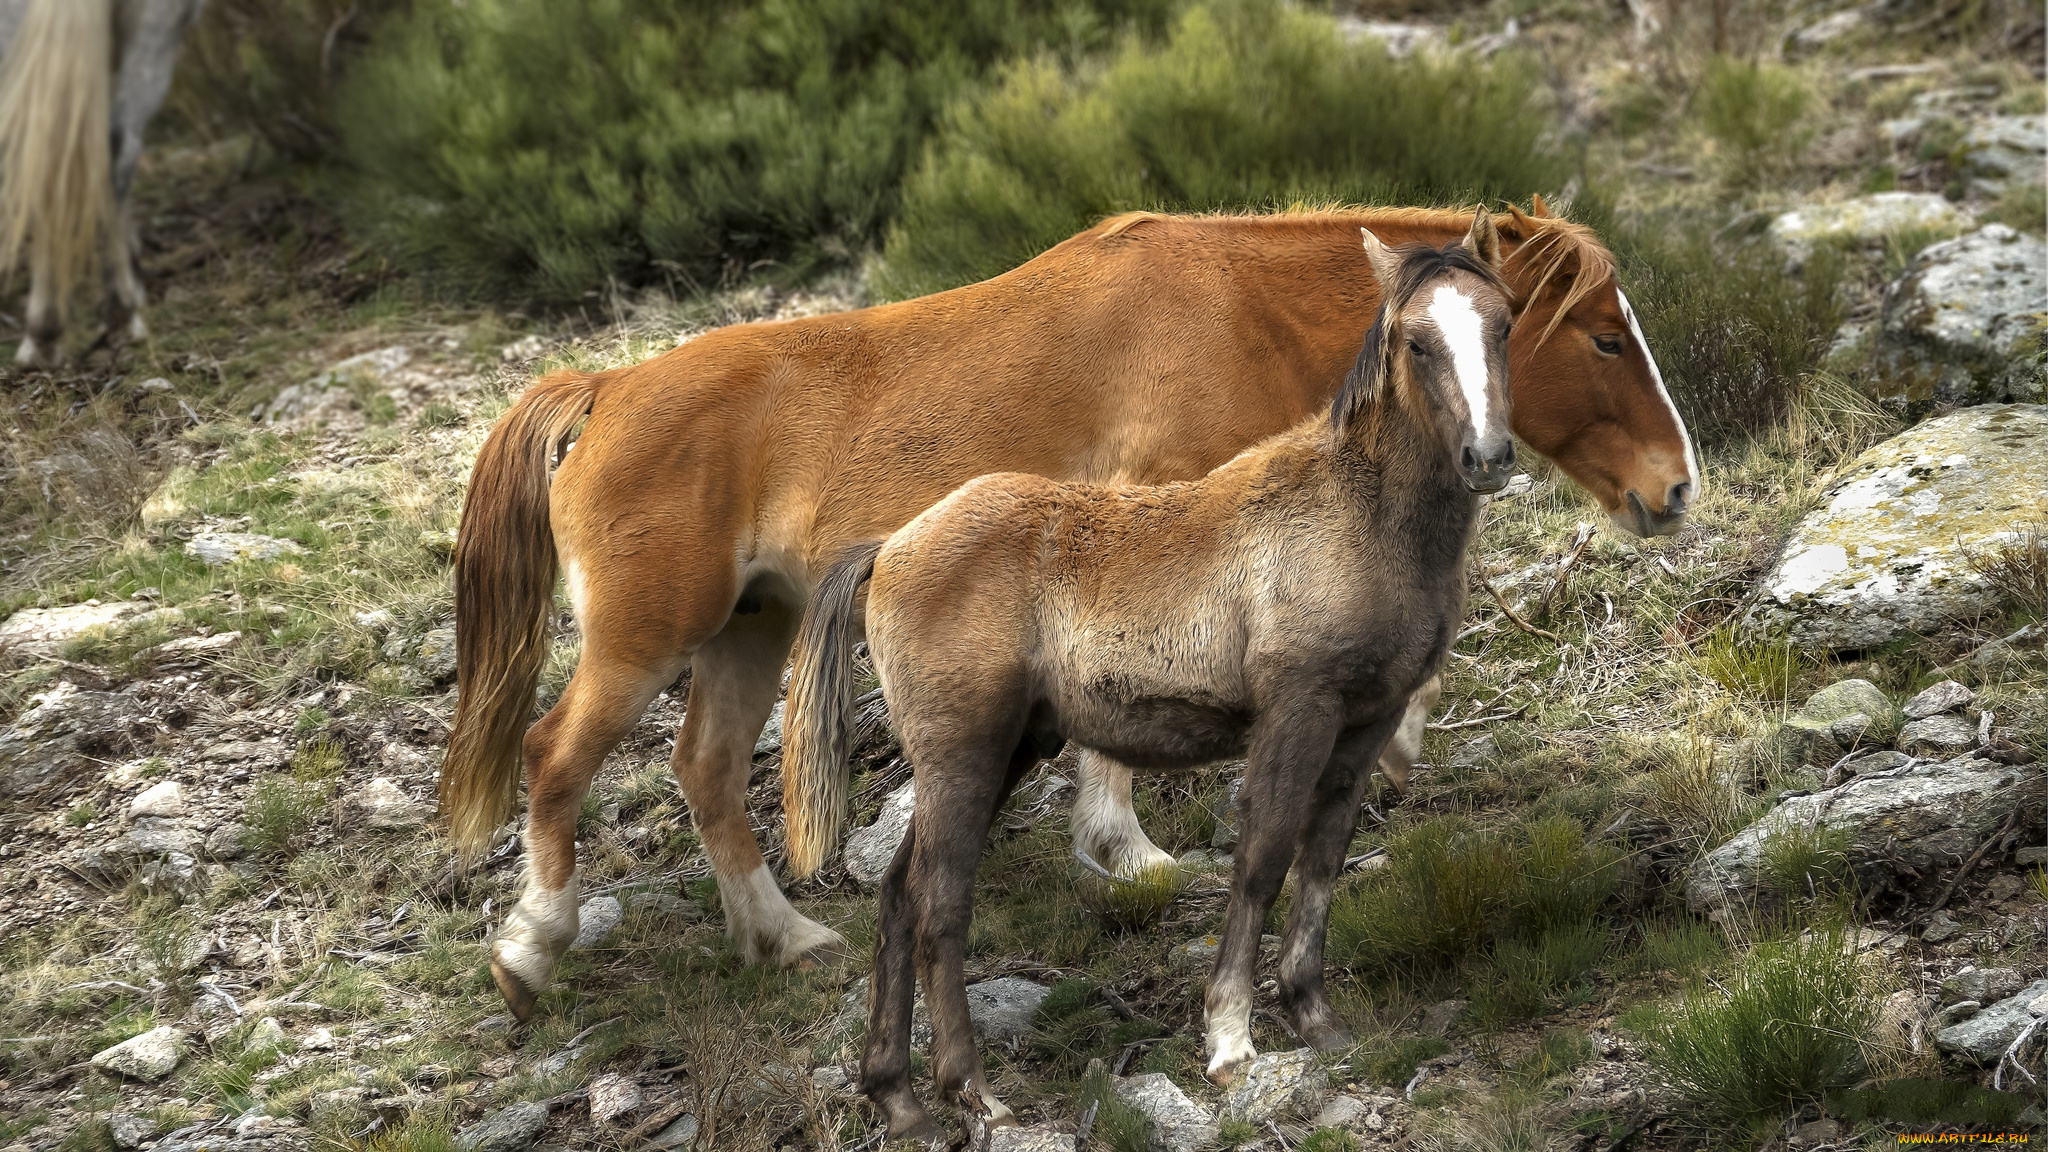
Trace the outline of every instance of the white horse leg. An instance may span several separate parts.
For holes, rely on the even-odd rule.
[[[1411,695],[1402,721],[1381,756],[1378,767],[1381,773],[1400,795],[1407,795],[1411,769],[1421,756],[1423,738],[1430,713],[1440,697],[1442,686],[1440,677],[1435,677]]]
[[[1175,865],[1175,858],[1152,843],[1139,825],[1132,803],[1132,775],[1130,767],[1097,751],[1085,749],[1080,754],[1079,789],[1070,824],[1075,846],[1106,868],[1122,876],[1134,876],[1145,870]]]
[[[27,303],[25,333],[15,355],[15,364],[24,367],[55,367],[62,363],[62,353],[59,344],[61,333],[61,312],[53,281],[53,273],[43,258],[40,246],[32,246],[31,273],[31,287]]]

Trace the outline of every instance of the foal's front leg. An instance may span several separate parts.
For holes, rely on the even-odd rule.
[[[1278,969],[1278,994],[1293,1016],[1297,1033],[1319,1052],[1331,1052],[1353,1045],[1351,1034],[1329,1004],[1324,982],[1323,952],[1332,890],[1356,827],[1365,788],[1372,766],[1388,743],[1398,718],[1373,727],[1349,732],[1340,738],[1315,790],[1294,865],[1295,886]]]
[[[1242,821],[1231,896],[1221,945],[1208,988],[1205,1005],[1209,1079],[1220,1085],[1231,1082],[1240,1065],[1256,1054],[1249,1032],[1253,972],[1262,929],[1294,859],[1306,817],[1305,806],[1329,758],[1340,726],[1337,703],[1319,700],[1300,705],[1268,709],[1253,726],[1241,803]]]

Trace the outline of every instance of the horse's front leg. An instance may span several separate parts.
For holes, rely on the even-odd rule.
[[[1411,770],[1421,757],[1422,743],[1430,713],[1441,696],[1442,680],[1440,675],[1433,678],[1410,696],[1405,714],[1381,755],[1378,764],[1380,772],[1399,795],[1408,794]]]
[[[1317,697],[1265,709],[1254,724],[1249,743],[1245,781],[1240,797],[1241,825],[1231,895],[1222,942],[1208,988],[1205,1005],[1207,1076],[1218,1085],[1230,1083],[1241,1065],[1256,1054],[1249,1035],[1252,981],[1261,931],[1295,857],[1307,816],[1306,806],[1329,760],[1341,726],[1340,705],[1335,699]]]

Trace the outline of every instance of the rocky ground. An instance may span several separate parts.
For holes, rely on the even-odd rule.
[[[1072,766],[1044,765],[1011,800],[984,869],[970,963],[977,1026],[997,1087],[1028,1124],[991,1148],[1631,1148],[1891,1146],[1901,1132],[2041,1130],[2047,997],[2048,501],[2040,334],[2048,274],[2038,222],[2011,226],[2045,149],[2039,108],[2015,97],[2010,64],[1892,36],[1876,3],[1794,23],[1782,50],[1826,63],[1844,109],[1792,195],[1758,199],[1725,240],[1800,267],[1843,260],[1847,323],[1785,428],[1708,449],[1706,494],[1683,534],[1647,543],[1590,526],[1596,510],[1547,466],[1495,502],[1475,553],[1474,614],[1411,794],[1374,797],[1332,923],[1334,986],[1360,1046],[1326,1060],[1302,1052],[1269,1002],[1254,1017],[1261,1062],[1227,1093],[1200,1078],[1199,996],[1225,901],[1232,767],[1140,785],[1140,818],[1183,870],[1145,885],[1105,885],[1067,858]],[[490,983],[483,948],[518,890],[519,842],[509,832],[477,870],[458,872],[430,818],[435,771],[453,706],[448,556],[466,470],[490,421],[538,370],[639,360],[709,325],[841,309],[863,302],[861,281],[603,303],[601,315],[538,320],[435,300],[388,281],[280,182],[242,181],[231,145],[153,155],[145,186],[158,335],[148,348],[88,352],[72,373],[5,377],[16,407],[7,438],[0,708],[0,1149],[282,1152],[325,1146],[512,1152],[525,1147],[878,1148],[871,1112],[849,1089],[864,1001],[864,964],[790,974],[747,968],[724,936],[709,869],[665,765],[683,694],[666,692],[607,764],[583,812],[584,930],[529,1029],[513,1030]],[[1771,988],[1775,963],[1816,988],[1830,971],[1848,982],[1802,1026],[1848,1037],[1846,1069],[1819,1098],[1729,1120],[1714,1062],[1682,1060],[1673,1023],[1698,1018],[1735,1037],[1745,988]],[[909,810],[908,776],[878,707],[868,716],[846,852],[796,893],[805,912],[872,946],[872,886]],[[1640,203],[1728,195],[1677,162],[1684,143],[1600,136]],[[1572,75],[1581,115],[1622,115],[1632,80],[1599,63]],[[752,812],[765,845],[780,845],[778,739],[759,746]],[[1556,21],[1497,33],[1561,53],[1584,41]],[[566,616],[543,696],[560,691],[578,647]]]

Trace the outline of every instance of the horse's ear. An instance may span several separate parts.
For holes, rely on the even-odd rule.
[[[1532,210],[1531,215],[1535,218],[1553,218],[1554,215],[1540,193],[1534,193],[1532,197]]]
[[[1482,206],[1476,210],[1473,222],[1461,246],[1478,261],[1497,271],[1501,263],[1501,250],[1499,233],[1488,210]]]
[[[1396,281],[1399,262],[1388,247],[1373,233],[1368,229],[1361,227],[1364,249],[1383,293],[1390,290]]]

